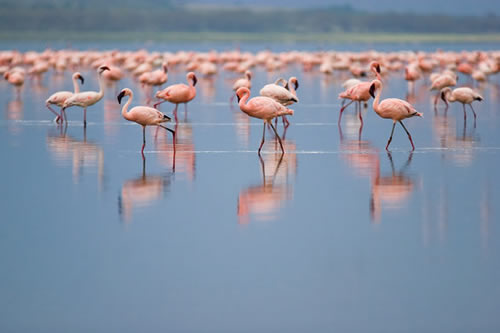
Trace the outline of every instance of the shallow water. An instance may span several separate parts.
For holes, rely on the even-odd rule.
[[[229,99],[234,75],[222,72],[213,80],[199,79],[198,95],[185,112],[180,105],[178,125],[166,124],[178,131],[174,169],[171,134],[148,129],[145,163],[141,157],[141,128],[122,119],[116,97],[120,88],[129,87],[135,91],[134,106],[145,102],[139,86],[127,78],[115,88],[108,88],[103,101],[88,109],[88,128],[83,130],[81,109],[68,109],[69,127],[57,126],[43,102],[54,91],[72,88],[69,71],[63,77],[48,73],[39,85],[28,80],[18,100],[4,80],[0,81],[0,104],[3,109],[0,125],[2,220],[0,224],[0,331],[9,332],[131,332],[145,331],[192,332],[303,332],[307,331],[378,332],[497,332],[500,328],[500,274],[499,179],[500,152],[499,77],[479,88],[485,100],[473,106],[478,114],[476,125],[470,112],[465,124],[461,105],[452,105],[446,113],[442,104],[434,112],[431,93],[420,82],[412,102],[425,117],[405,121],[417,148],[412,154],[405,132],[397,126],[389,155],[384,149],[392,124],[374,114],[370,106],[364,112],[364,127],[359,138],[359,121],[350,107],[344,114],[340,132],[337,121],[340,105],[337,97],[343,77],[326,78],[318,73],[305,74],[294,65],[279,73],[268,74],[256,69],[253,87],[259,87],[279,76],[297,75],[300,85],[291,126],[283,133],[286,153],[281,160],[277,144],[269,131],[261,160],[256,153],[262,133],[262,123],[243,114]],[[382,97],[406,98],[407,85],[398,75],[389,76]],[[85,90],[97,89],[96,73],[84,70]],[[169,70],[169,84],[185,81],[183,70]],[[160,109],[171,116],[173,107],[165,102]],[[468,83],[462,76],[458,83]]]

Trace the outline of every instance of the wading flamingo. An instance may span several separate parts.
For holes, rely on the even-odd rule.
[[[178,104],[184,103],[187,109],[187,103],[192,100],[196,97],[196,87],[197,80],[196,76],[194,72],[190,72],[186,74],[186,79],[190,85],[182,84],[176,84],[169,86],[164,89],[157,92],[155,96],[157,98],[163,99],[163,101],[158,102],[154,104],[154,108],[157,108],[158,105],[163,103],[167,101],[172,103],[176,105],[173,111],[175,117],[177,122],[177,114]]]
[[[232,103],[233,100],[235,96],[237,90],[242,87],[247,87],[245,88],[251,89],[251,83],[252,73],[250,70],[246,70],[245,73],[245,77],[243,78],[238,79],[233,85],[232,89],[235,93],[235,94],[231,96],[230,102]]]
[[[104,95],[103,86],[103,80],[102,73],[110,68],[106,66],[100,66],[97,71],[98,71],[99,81],[99,92],[91,91],[82,92],[74,94],[66,100],[63,104],[61,111],[62,115],[65,119],[67,123],[67,118],[65,114],[65,109],[72,106],[78,106],[84,108],[84,127],[86,127],[86,113],[87,107],[91,106],[95,104],[101,100]]]
[[[463,107],[464,115],[464,119],[466,119],[466,111],[465,104],[469,105],[472,111],[474,116],[474,120],[476,120],[476,114],[474,109],[472,106],[472,102],[477,100],[478,101],[482,101],[483,97],[478,93],[470,88],[466,87],[462,87],[452,90],[448,87],[441,90],[441,98],[445,103],[448,108],[448,102],[454,102],[458,101],[458,102],[462,103]]]
[[[67,99],[75,94],[79,93],[80,89],[77,80],[78,78],[83,85],[84,79],[79,72],[75,72],[72,76],[72,80],[74,89],[74,92],[66,91],[60,91],[53,94],[45,101],[47,108],[56,115],[55,121],[58,123],[61,118],[62,122],[62,112],[59,114],[49,106],[52,104],[58,106],[62,108],[63,104]]]
[[[272,119],[279,116],[288,115],[293,115],[293,110],[287,108],[273,99],[268,97],[262,96],[255,97],[249,100],[250,94],[250,89],[243,87],[238,89],[236,93],[238,98],[239,108],[245,113],[250,116],[264,120],[263,133],[262,140],[258,150],[259,155],[265,140],[265,134],[266,124],[270,125],[274,132],[279,142],[283,154],[284,152],[283,143],[274,126],[271,122]]]
[[[121,101],[124,96],[129,96],[128,100],[123,107],[121,112],[123,117],[124,118],[129,121],[135,122],[143,127],[143,143],[141,151],[142,156],[144,157],[144,150],[146,142],[145,135],[146,126],[156,126],[161,127],[168,131],[172,133],[174,142],[174,151],[175,149],[175,131],[168,128],[160,124],[171,120],[171,118],[154,108],[149,107],[145,106],[137,106],[128,111],[128,109],[131,103],[133,98],[133,94],[131,90],[126,88],[121,91],[117,97],[119,105]],[[175,157],[175,150],[174,155]]]
[[[370,87],[370,95],[374,98],[373,107],[374,110],[380,117],[393,120],[393,125],[390,137],[386,146],[387,151],[392,139],[396,123],[399,122],[407,134],[412,146],[412,150],[415,150],[415,148],[411,135],[404,125],[402,121],[404,119],[416,116],[422,117],[424,115],[418,111],[408,102],[397,98],[389,98],[380,102],[380,97],[383,87],[382,82],[378,80],[374,80]],[[377,96],[374,95],[375,90],[377,90]]]
[[[287,106],[299,102],[299,100],[296,94],[296,90],[298,89],[299,85],[298,81],[296,77],[290,77],[288,82],[281,78],[275,81],[275,83],[266,85],[259,91],[260,95],[271,98],[284,106]],[[284,114],[282,118],[285,127],[289,127],[289,122]],[[282,82],[286,82],[286,85],[284,87],[278,84]]]
[[[441,90],[446,87],[455,86],[457,83],[458,76],[456,74],[452,73],[445,73],[437,76],[432,81],[430,91],[437,91],[437,93],[434,99],[434,108],[437,105]]]

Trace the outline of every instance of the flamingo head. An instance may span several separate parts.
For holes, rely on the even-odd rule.
[[[84,84],[84,79],[82,75],[78,72],[77,72],[73,74],[74,78],[79,79],[81,82],[81,84]]]
[[[252,76],[252,72],[250,70],[246,70],[245,75],[249,81],[250,79],[251,81]]]
[[[297,90],[299,86],[299,85],[298,81],[296,77],[291,77],[289,80],[289,82],[294,84],[294,89]]]
[[[447,103],[447,96],[450,92],[451,94],[451,89],[450,87],[446,87],[442,89],[440,95],[442,100],[446,103]]]
[[[130,96],[131,92],[131,90],[127,88],[125,88],[122,90],[121,91],[117,97],[118,103],[121,104],[121,101],[124,96]]]
[[[370,68],[374,69],[376,72],[380,74],[381,73],[380,64],[376,61],[372,61],[370,64]]]
[[[107,66],[100,66],[98,69],[98,73],[101,74],[105,71],[108,70],[109,72],[110,68]]]
[[[250,90],[248,88],[244,87],[240,87],[236,92],[238,103],[239,103],[244,94],[250,94]]]
[[[191,80],[193,81],[193,87],[196,86],[197,80],[197,78],[194,72],[189,72],[186,76],[188,81]]]
[[[163,62],[162,65],[163,70],[165,74],[169,72],[168,71],[167,62]]]

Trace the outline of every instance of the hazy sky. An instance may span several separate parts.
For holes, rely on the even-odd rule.
[[[500,1],[496,0],[415,0],[411,1],[391,0],[288,0],[284,1],[272,0],[193,0],[192,2],[212,4],[241,5],[241,4],[250,5],[254,4],[265,5],[269,5],[275,7],[287,6],[296,7],[327,6],[348,4],[355,8],[370,11],[386,11],[390,10],[399,11],[414,11],[420,13],[444,13],[454,15],[481,15],[491,13],[496,15],[500,14]]]

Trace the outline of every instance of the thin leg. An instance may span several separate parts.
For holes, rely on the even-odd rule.
[[[271,126],[279,142],[282,152],[283,153],[284,153],[284,149],[282,141],[278,133],[277,132],[275,127],[271,124]]]
[[[470,103],[469,105],[473,113],[474,117],[474,128],[476,128],[476,119],[477,117],[475,111]]]
[[[361,106],[361,102],[358,102],[358,111],[359,119],[361,123],[361,127],[362,129],[364,124],[363,122],[362,113]]]
[[[178,117],[177,115],[178,105],[177,103],[173,111],[175,121],[176,121],[177,124],[178,122]]]
[[[84,109],[84,126],[85,128],[87,123],[86,120],[86,111],[87,111],[85,107]]]
[[[350,102],[345,105],[346,106],[341,107],[339,116],[338,123],[340,126],[342,114],[346,107],[347,108],[351,103],[352,105],[353,101],[352,99]]]
[[[146,126],[143,126],[143,144],[142,146],[141,153],[144,159],[144,150],[146,142],[145,137]]]
[[[415,147],[411,136],[409,132],[406,128],[402,122],[403,121],[399,121],[399,122],[407,134],[409,139],[412,146],[412,151],[415,150]]]
[[[153,105],[154,108],[157,108],[157,106],[165,102],[168,102],[165,100],[158,102]]]
[[[57,122],[55,123],[59,123],[60,118],[61,120],[60,114],[59,114],[54,110],[51,108],[49,104],[46,104],[47,108],[53,113],[56,115],[55,121]]]
[[[394,121],[390,137],[386,146],[386,150],[388,151],[388,148],[392,140],[393,135],[396,123]]]
[[[261,150],[263,145],[265,141],[265,134],[266,124],[268,123],[264,122],[263,130],[263,134],[260,146],[259,145],[258,154],[260,155]]]
[[[464,121],[466,120],[466,111],[465,104],[461,104],[463,105]]]
[[[158,125],[158,126],[163,128],[172,133],[173,137],[173,159],[172,170],[175,171],[176,153],[176,131],[173,130],[162,125]]]
[[[439,92],[435,95],[434,102],[434,107],[436,107],[438,102],[438,99],[440,95],[440,92]]]
[[[290,124],[286,116],[284,115],[283,114],[282,119],[284,127],[285,128],[287,128]]]

